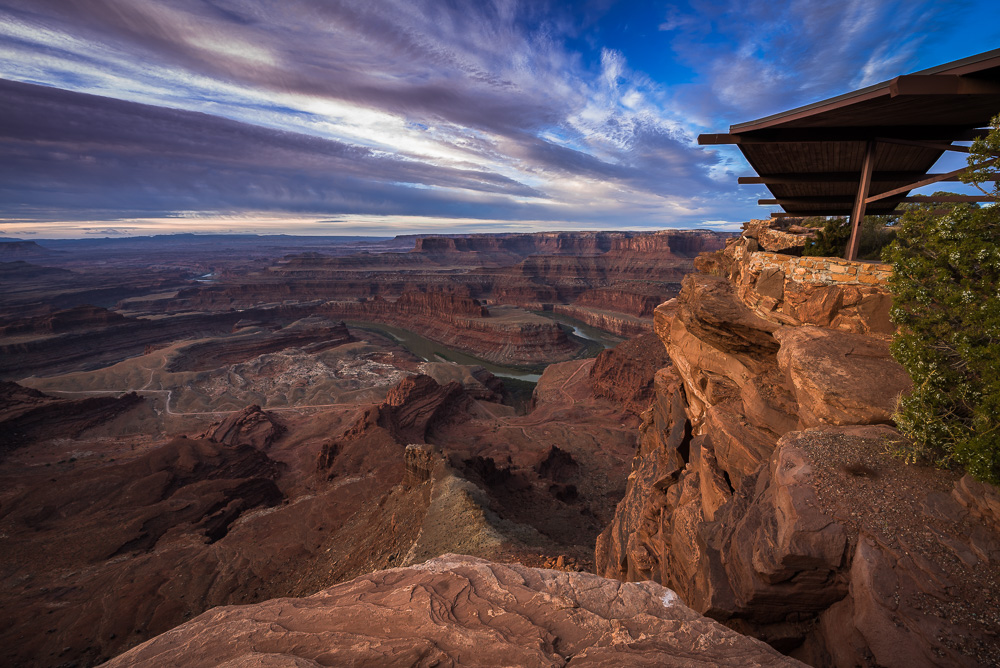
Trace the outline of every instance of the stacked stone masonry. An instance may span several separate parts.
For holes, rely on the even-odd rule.
[[[828,257],[801,257],[772,252],[747,250],[753,239],[742,238],[726,250],[726,254],[734,259],[732,277],[739,299],[757,315],[780,325],[812,325],[885,338],[890,337],[895,330],[890,320],[891,296],[887,286],[891,273],[890,265],[854,262]]]

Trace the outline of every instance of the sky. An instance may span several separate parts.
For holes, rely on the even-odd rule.
[[[722,0],[710,2],[475,0],[0,0],[0,236],[26,238],[132,235],[178,232],[361,234],[504,232],[536,230],[706,228],[725,229],[771,210],[755,205],[764,188],[736,185],[736,177],[753,173],[734,147],[698,147],[696,136],[911,72],[1000,47],[995,0]]]

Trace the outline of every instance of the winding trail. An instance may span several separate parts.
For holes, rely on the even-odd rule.
[[[46,394],[57,395],[71,394],[76,395],[118,395],[133,392],[144,395],[150,394],[157,395],[165,395],[165,412],[172,416],[184,416],[227,415],[239,412],[244,409],[236,409],[217,411],[175,411],[169,408],[173,390],[155,390],[141,389],[137,390],[127,389],[110,389],[108,390],[74,391],[60,390],[46,390]],[[292,411],[304,409],[322,408],[344,406],[357,406],[358,402],[339,402],[324,404],[311,404],[296,406],[263,408],[267,411]]]

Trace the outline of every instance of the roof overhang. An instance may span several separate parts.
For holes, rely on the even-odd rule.
[[[698,137],[699,145],[736,145],[758,176],[740,178],[740,182],[766,185],[774,199],[759,200],[761,204],[781,206],[786,215],[849,215],[855,212],[866,170],[871,170],[862,200],[869,214],[891,213],[908,196],[910,189],[939,180],[957,180],[957,173],[933,176],[927,173],[947,150],[968,151],[954,141],[968,141],[984,133],[991,118],[1000,112],[1000,49],[900,77],[839,96],[733,126],[727,134],[704,134]]]

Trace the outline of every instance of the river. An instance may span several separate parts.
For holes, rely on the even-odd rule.
[[[500,378],[508,378],[531,383],[537,382],[547,364],[528,366],[509,366],[496,364],[445,346],[404,328],[367,321],[355,321],[349,320],[345,322],[349,327],[376,332],[390,337],[413,354],[426,361],[442,361],[465,365],[480,365]],[[606,348],[616,345],[623,340],[566,316],[540,311],[538,314],[556,321],[563,325],[569,336],[577,338],[586,346],[582,357],[593,357]]]

